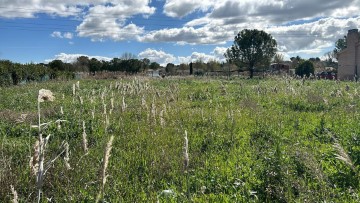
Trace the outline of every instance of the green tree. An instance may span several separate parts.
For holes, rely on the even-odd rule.
[[[89,71],[93,73],[98,72],[96,71],[101,71],[102,69],[102,62],[96,59],[97,58],[92,58],[89,62]]]
[[[156,70],[161,68],[160,64],[156,62],[152,62],[150,65],[150,69]]]
[[[340,52],[347,47],[347,37],[345,36],[342,38],[338,39],[335,43],[335,47],[334,51],[333,51],[335,55]]]
[[[218,61],[214,60],[210,60],[209,62],[208,60],[207,66],[207,70],[210,71],[217,71],[221,70],[221,65]]]
[[[89,67],[90,59],[86,56],[81,56],[77,58],[77,61],[73,64],[75,65],[73,65],[77,72],[78,71],[83,72],[87,72],[89,71]]]
[[[52,70],[57,71],[63,71],[65,70],[65,66],[63,62],[60,60],[56,60],[58,59],[54,60],[49,63],[49,66]]]
[[[226,53],[224,55],[228,62],[237,64],[236,65],[240,68],[241,65],[246,65],[250,73],[250,78],[252,78],[256,66],[260,66],[265,64],[269,64],[271,60],[275,54],[277,50],[277,44],[275,39],[269,34],[265,32],[254,29],[255,30],[244,29],[235,36],[234,43],[231,47],[227,49]]]
[[[171,74],[175,74],[176,70],[175,65],[173,63],[169,63],[167,64],[165,69],[166,73]]]
[[[189,70],[189,65],[184,63],[182,63],[179,65],[179,69],[182,70]]]
[[[296,74],[302,77],[305,75],[308,77],[311,75],[309,74],[314,74],[314,64],[309,60],[301,62],[298,66],[297,66],[295,70],[295,74]]]

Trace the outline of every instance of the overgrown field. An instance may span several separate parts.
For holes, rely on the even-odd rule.
[[[38,159],[38,147],[36,143],[39,137],[38,118],[38,91],[43,88],[53,91],[56,100],[41,103],[41,129],[44,138],[50,136],[45,150],[44,165],[46,170],[42,187],[42,202],[143,202],[335,202],[360,202],[360,156],[360,83],[328,81],[279,79],[245,80],[241,79],[175,78],[156,79],[144,78],[128,78],[120,80],[89,80],[62,82],[39,83],[0,89],[0,202],[10,202],[17,193],[18,202],[33,202],[38,200],[36,179]]]

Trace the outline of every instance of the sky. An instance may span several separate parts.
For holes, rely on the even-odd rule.
[[[278,44],[278,52],[284,55],[286,59],[295,56],[299,56],[303,58],[318,57],[323,57],[326,52],[333,50],[336,40],[346,35],[348,30],[360,28],[360,0],[229,0],[80,0],[0,0],[0,60],[8,60],[21,63],[46,63],[56,59],[66,62],[73,62],[81,55],[102,60],[110,60],[114,58],[119,58],[125,53],[132,53],[140,59],[146,58],[164,65],[168,63],[180,64],[198,60],[207,61],[211,60],[224,61],[224,51],[233,44],[234,36],[243,29],[254,29],[263,30],[273,36]]]

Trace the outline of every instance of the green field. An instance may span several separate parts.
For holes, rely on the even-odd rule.
[[[282,78],[246,80],[242,79],[180,78],[150,79],[133,77],[120,80],[82,80],[76,85],[76,81],[39,83],[0,89],[0,202],[10,202],[14,197],[11,187],[16,191],[19,202],[37,202],[37,185],[34,170],[35,144],[38,139],[38,128],[31,125],[38,125],[38,93],[41,88],[51,90],[55,95],[55,100],[41,103],[41,123],[48,123],[40,128],[44,137],[51,135],[45,150],[45,166],[47,170],[42,187],[41,202],[94,202],[98,200],[102,202],[330,202],[360,202],[360,185],[360,87],[359,83],[347,82],[307,80],[297,80]],[[111,137],[115,138],[108,159],[104,159],[106,145]],[[184,166],[185,142],[185,131],[188,139],[188,166]],[[88,144],[84,144],[84,130]],[[104,160],[109,161],[104,171]]]

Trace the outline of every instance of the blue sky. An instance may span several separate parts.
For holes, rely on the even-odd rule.
[[[186,0],[86,0],[79,1],[71,0],[54,1],[42,0],[0,0],[0,59],[6,59],[23,63],[36,62],[34,63],[46,62],[56,59],[71,62],[81,55],[107,60],[116,57],[120,57],[123,53],[128,52],[136,55],[140,58],[148,58],[161,64],[171,63],[180,64],[200,59],[204,61],[213,60],[223,61],[223,54],[227,47],[231,46],[235,34],[244,29],[260,29],[272,34],[277,41],[279,52],[287,58],[298,55],[304,58],[315,57],[322,57],[324,53],[333,49],[336,40],[346,34],[348,29],[360,28],[360,6],[360,0],[320,0],[316,1],[310,0],[204,0],[200,1]]]

